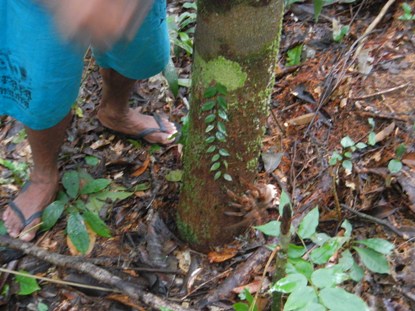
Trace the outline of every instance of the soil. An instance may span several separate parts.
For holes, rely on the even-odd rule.
[[[369,35],[361,36],[379,14],[386,1],[366,0],[349,3],[337,2],[324,8],[318,22],[314,22],[313,7],[309,2],[291,4],[284,17],[284,26],[268,125],[263,144],[263,154],[278,164],[270,168],[263,155],[258,171],[258,181],[275,185],[279,194],[283,189],[290,195],[293,205],[293,224],[297,223],[312,208],[319,206],[321,220],[317,230],[332,235],[340,234],[340,224],[347,218],[353,226],[353,238],[383,238],[396,245],[389,259],[391,270],[390,275],[367,272],[360,283],[347,282],[344,288],[362,297],[373,310],[415,310],[414,238],[415,234],[415,46],[414,21],[401,20],[403,1],[395,1]],[[101,95],[101,78],[92,56],[89,52],[85,58],[85,72],[73,120],[59,159],[61,171],[84,170],[94,178],[106,178],[133,194],[124,200],[107,201],[100,213],[111,230],[112,238],[94,237],[93,248],[85,260],[104,267],[112,273],[137,284],[167,301],[202,309],[199,303],[206,301],[225,280],[233,275],[267,239],[252,228],[233,243],[206,255],[191,250],[174,235],[174,210],[179,198],[182,145],[176,144],[166,147],[156,146],[118,136],[102,127],[95,116]],[[4,286],[1,293],[0,310],[42,310],[42,303],[52,310],[150,310],[123,295],[95,289],[83,289],[41,281],[39,291],[31,295],[18,295],[18,286],[13,276],[2,272],[0,284]],[[181,86],[176,99],[161,75],[138,83],[131,97],[131,104],[142,108],[144,113],[161,112],[179,124],[187,113],[189,89]],[[2,117],[0,127],[0,159],[31,165],[30,150],[21,124],[8,117]],[[3,266],[49,278],[104,286],[72,269],[53,266],[33,257],[25,256],[12,261],[2,254]],[[206,310],[228,310],[239,300],[237,292],[247,284],[255,291],[270,284],[271,273],[266,273],[265,281],[261,279],[267,261],[262,259],[227,296],[206,306]],[[73,246],[68,244],[65,230],[67,222],[66,215],[51,229],[38,235],[34,243],[50,252],[68,255],[77,253]],[[0,205],[4,206],[17,194],[27,175],[27,170],[1,164],[0,169]],[[340,163],[329,165],[333,152],[342,153],[341,140],[347,136],[356,142],[364,142],[369,146],[353,151],[351,159],[352,169],[347,169]],[[190,78],[191,57],[183,51],[176,49],[173,59],[181,80]],[[343,25],[350,25],[349,34],[339,42],[333,42],[333,17]],[[287,52],[301,44],[303,49],[300,65],[288,66]],[[169,15],[179,15],[186,10],[178,0],[169,3]],[[404,165],[398,172],[391,173],[387,166],[393,158]],[[260,310],[269,307],[269,296],[260,294]],[[276,217],[277,205],[269,210],[269,220]],[[376,134],[376,145],[367,144],[372,132]],[[403,155],[397,155],[396,149],[401,145],[406,146]],[[362,46],[358,55],[355,50],[361,41]]]

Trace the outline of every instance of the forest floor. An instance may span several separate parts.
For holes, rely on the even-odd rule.
[[[361,296],[373,310],[415,310],[415,304],[415,150],[415,44],[414,21],[400,20],[403,1],[397,1],[383,14],[379,14],[386,1],[365,0],[350,4],[338,3],[324,7],[318,22],[314,23],[313,6],[309,3],[294,3],[286,12],[269,119],[257,179],[275,185],[279,192],[284,189],[292,198],[295,219],[318,205],[320,209],[319,232],[336,235],[343,220],[348,219],[353,227],[353,238],[383,238],[396,245],[390,257],[390,275],[365,272],[364,279],[358,283],[346,283],[347,289]],[[179,144],[163,147],[143,143],[117,136],[103,128],[95,117],[101,94],[101,77],[92,57],[88,54],[85,59],[85,72],[74,118],[59,160],[62,172],[83,170],[95,178],[111,179],[113,191],[130,192],[126,199],[103,204],[100,214],[111,230],[112,238],[97,237],[90,232],[92,248],[84,260],[102,267],[124,280],[131,281],[168,302],[201,310],[201,303],[211,310],[228,310],[239,300],[237,293],[247,284],[253,292],[270,284],[270,274],[261,279],[270,252],[259,254],[264,237],[252,228],[232,245],[205,255],[191,250],[169,230],[172,219],[179,198],[182,148]],[[4,272],[0,276],[1,293],[0,310],[150,310],[144,305],[139,305],[123,294],[93,289],[85,289],[39,281],[40,289],[31,295],[18,295],[19,287],[13,276]],[[30,150],[21,124],[3,116],[0,126],[0,205],[4,206],[18,193],[31,165]],[[178,123],[186,115],[190,89],[181,86],[178,97],[174,98],[164,78],[158,76],[137,84],[131,99],[132,105],[140,106],[145,113],[159,111]],[[0,255],[4,268],[24,271],[47,278],[105,286],[67,266],[56,266],[35,257]],[[67,216],[63,216],[53,228],[38,235],[34,243],[52,253],[76,256],[77,250],[66,241]],[[342,154],[341,140],[347,136],[356,142],[363,142],[369,145],[352,153],[351,166],[329,163],[334,151]],[[183,82],[190,77],[191,58],[182,51],[172,59]],[[343,25],[350,25],[349,34],[339,42],[333,42],[333,17]],[[293,48],[302,44],[302,63],[290,65],[287,56]],[[170,1],[169,15],[179,15],[188,9],[182,7],[183,1]],[[228,292],[215,292],[228,277],[238,280]],[[387,167],[392,159],[404,165],[392,174]],[[362,36],[377,16],[380,21],[368,36]],[[265,293],[260,300],[261,310],[270,303]],[[397,155],[397,147],[405,145],[405,152]],[[368,144],[369,137],[375,137],[375,145]],[[355,55],[359,42],[363,45],[359,53]],[[251,261],[251,268],[241,267]],[[250,271],[242,276],[240,271]]]

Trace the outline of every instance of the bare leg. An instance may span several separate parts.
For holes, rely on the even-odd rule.
[[[132,135],[136,135],[146,129],[151,128],[159,128],[158,124],[152,116],[147,116],[140,113],[135,109],[129,108],[128,101],[132,88],[136,81],[127,78],[112,69],[101,69],[101,73],[103,78],[103,95],[101,104],[98,111],[98,118],[102,124],[106,127],[124,134]],[[177,131],[173,123],[163,119],[162,121],[168,132],[156,132],[145,136],[145,140],[151,143],[155,143],[168,144],[172,142],[171,136]]]
[[[13,202],[22,212],[26,219],[35,213],[42,210],[54,200],[58,188],[59,174],[57,162],[60,149],[65,137],[65,133],[71,119],[71,113],[62,121],[53,127],[45,130],[37,131],[26,128],[29,143],[31,148],[34,165],[30,178],[30,182],[26,188],[16,198]],[[37,229],[29,230],[40,223],[40,219],[36,219],[24,229],[21,220],[9,206],[3,214],[3,219],[10,236],[15,237],[19,236],[23,240],[28,241],[32,240],[35,236]]]

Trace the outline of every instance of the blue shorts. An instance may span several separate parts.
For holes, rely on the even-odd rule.
[[[50,128],[60,122],[69,112],[78,94],[83,67],[83,58],[85,51],[75,48],[61,39],[50,15],[43,8],[29,0],[0,0],[0,115],[10,115],[32,129],[39,130]],[[162,71],[168,62],[169,58],[169,43],[166,16],[166,0],[157,0],[142,25],[135,38],[130,42],[118,42],[110,51],[102,53],[94,52],[98,64],[105,68],[111,68],[131,79],[144,79],[152,76]]]

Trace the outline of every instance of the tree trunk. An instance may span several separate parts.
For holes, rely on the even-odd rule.
[[[238,211],[229,206],[230,199],[227,194],[228,189],[239,195],[247,190],[240,181],[253,182],[256,176],[258,160],[268,112],[268,104],[273,85],[273,75],[279,43],[283,9],[283,0],[199,0],[192,77],[192,97],[189,115],[189,130],[184,155],[184,168],[183,185],[178,210],[177,225],[182,238],[189,242],[193,248],[206,251],[212,247],[229,242],[251,224],[249,219],[228,215],[227,211]]]

